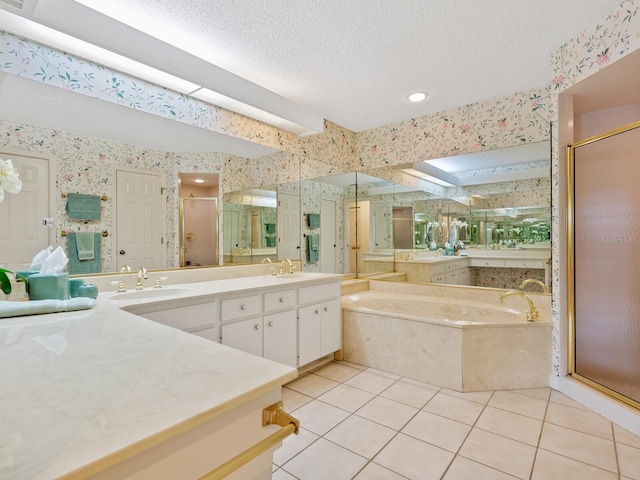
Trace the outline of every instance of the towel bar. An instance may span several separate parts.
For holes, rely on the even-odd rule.
[[[103,195],[102,197],[101,195],[101,200],[104,201],[108,201],[109,199],[109,197],[105,195]],[[66,198],[67,197],[67,193],[63,192],[62,191],[61,196],[62,198]]]
[[[287,437],[292,434],[298,434],[299,430],[299,421],[290,415],[283,411],[283,403],[280,401],[275,404],[268,407],[263,410],[263,426],[272,425],[278,425],[284,427],[264,439],[243,452],[234,457],[207,474],[201,477],[200,480],[217,480],[222,479],[266,451],[276,446]]]
[[[101,232],[101,236],[104,237],[108,237],[109,235],[108,231],[106,230],[105,230]],[[65,237],[67,236],[69,232],[66,230],[62,230],[61,233],[61,237]]]

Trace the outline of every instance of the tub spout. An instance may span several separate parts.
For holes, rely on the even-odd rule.
[[[538,311],[534,303],[530,297],[522,291],[516,290],[510,290],[501,296],[500,301],[502,304],[506,297],[514,295],[520,296],[524,298],[528,302],[529,306],[529,311],[526,316],[526,321],[533,322],[537,320],[539,315]]]
[[[538,285],[542,288],[543,292],[544,293],[548,293],[548,289],[546,285],[541,281],[536,279],[526,279],[518,286],[519,290],[523,290],[525,286],[531,283],[537,284]]]

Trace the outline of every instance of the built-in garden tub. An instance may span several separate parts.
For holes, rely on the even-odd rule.
[[[369,289],[343,296],[343,359],[461,392],[490,390],[531,388],[547,386],[551,367],[552,326],[550,312],[550,295],[527,293],[539,311],[539,318],[533,323],[525,319],[530,306],[524,298],[514,295],[499,301],[506,290],[471,287],[444,286],[377,281],[370,280]]]

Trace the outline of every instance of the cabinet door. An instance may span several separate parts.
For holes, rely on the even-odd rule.
[[[342,348],[342,314],[340,300],[335,300],[324,302],[321,306],[322,325],[321,330],[321,356],[332,353]]]
[[[297,346],[297,317],[296,310],[290,310],[279,313],[268,315],[263,317],[263,354],[264,358],[288,365],[293,367],[297,366],[298,357]]]
[[[302,366],[321,357],[321,350],[322,310],[321,305],[312,305],[298,309],[298,325],[299,365]]]
[[[262,344],[262,316],[233,323],[223,324],[221,328],[222,344],[259,356],[263,355]]]

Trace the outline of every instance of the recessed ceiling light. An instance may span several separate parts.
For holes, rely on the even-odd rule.
[[[205,180],[201,178],[197,178],[193,180],[195,181],[193,182],[198,183],[205,183]]]
[[[427,97],[427,93],[423,92],[416,92],[409,95],[407,96],[408,100],[415,103],[420,102],[426,99]]]

